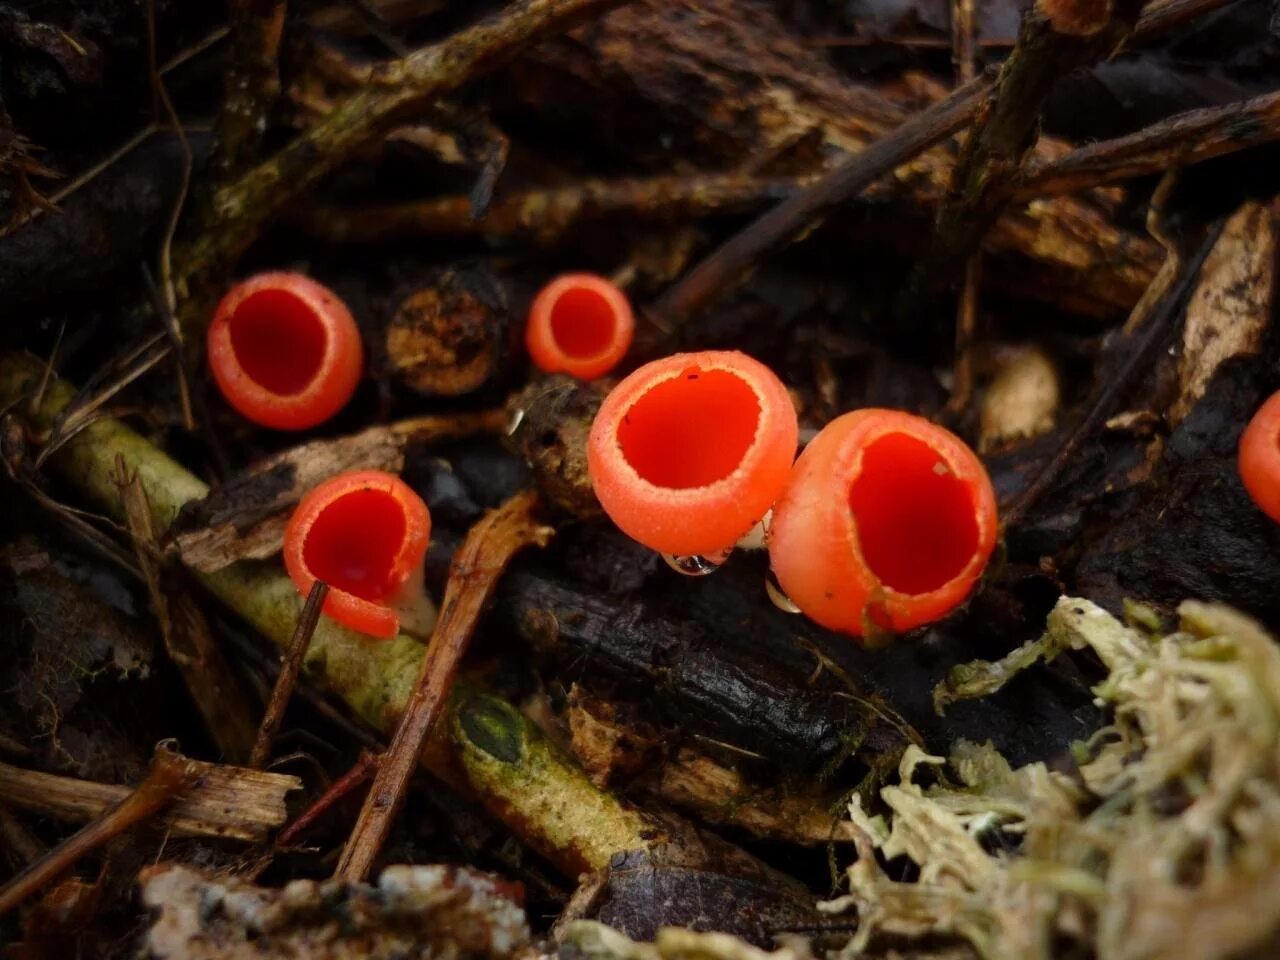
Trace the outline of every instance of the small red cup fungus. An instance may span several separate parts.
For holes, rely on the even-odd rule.
[[[624,357],[631,344],[634,330],[633,314],[626,296],[615,284],[602,277],[586,273],[565,274],[551,281],[538,293],[531,307],[526,328],[526,346],[535,364],[546,373],[566,373],[583,380],[596,379],[610,372]]]
[[[1238,453],[1238,470],[1244,486],[1257,507],[1273,521],[1280,522],[1280,392],[1276,392],[1258,409],[1241,436]]]
[[[225,398],[238,412],[259,425],[282,430],[303,430],[328,420],[349,401],[359,381],[363,366],[363,349],[355,321],[345,304],[329,289],[303,275],[286,272],[261,273],[234,286],[219,303],[208,331],[207,350],[212,375]]]
[[[617,526],[638,542],[669,556],[715,557],[729,550],[765,515],[787,481],[798,440],[797,414],[785,386],[766,366],[740,352],[712,351],[675,355],[647,364],[628,376],[607,396],[593,423],[588,443],[588,468],[598,500]]]
[[[393,637],[400,628],[425,636],[434,624],[435,610],[423,587],[423,561],[430,534],[430,513],[421,498],[398,477],[377,470],[347,472],[319,484],[303,498],[287,525],[284,548],[285,565],[299,592],[307,596],[318,578],[330,586],[323,611],[347,627],[375,637]]]
[[[920,417],[894,410],[864,409],[845,414],[828,424],[799,456],[785,492],[774,507],[768,542],[772,568],[783,591],[809,618],[831,629],[861,637],[879,630],[900,633],[941,618],[964,601],[988,562],[996,541],[998,521],[995,497],[987,472],[970,448],[952,433]]]

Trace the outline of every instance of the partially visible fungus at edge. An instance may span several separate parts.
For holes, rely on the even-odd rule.
[[[762,519],[786,484],[798,441],[797,414],[785,386],[766,366],[738,351],[709,351],[674,355],[645,365],[621,381],[605,400],[594,421],[588,443],[588,467],[595,493],[606,513],[621,530],[639,542],[665,555],[716,557],[728,551]]]
[[[861,638],[880,632],[900,633],[940,619],[963,603],[986,566],[997,539],[998,519],[994,491],[984,467],[969,447],[954,434],[918,416],[895,410],[863,409],[836,418],[821,431],[797,460],[787,490],[774,506],[768,541],[772,569],[784,593],[811,619],[828,628]]]
[[[1242,433],[1238,453],[1238,468],[1241,479],[1254,504],[1273,521],[1280,522],[1280,391],[1263,403]]]
[[[303,498],[286,527],[284,557],[287,571],[302,595],[308,595],[317,580],[323,580],[330,588],[324,604],[324,613],[353,630],[382,639],[394,636],[400,629],[420,636],[429,634],[435,622],[435,607],[425,593],[423,563],[431,531],[431,517],[424,501],[398,477],[381,471],[369,470],[344,473],[319,484]]]
[[[626,295],[608,279],[588,273],[576,273],[559,276],[541,289],[531,306],[526,329],[526,346],[534,363],[546,373],[566,373],[583,380],[597,379],[612,371],[626,355],[634,335],[634,317]]]
[[[304,430],[326,421],[346,405],[358,385],[364,366],[363,349],[356,323],[346,305],[329,289],[301,274],[285,272],[260,273],[234,286],[219,303],[207,334],[207,353],[212,376],[229,404],[249,420],[266,427],[282,430]]]

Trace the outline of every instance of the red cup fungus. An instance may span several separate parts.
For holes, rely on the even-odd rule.
[[[900,633],[941,618],[964,601],[987,564],[997,538],[998,518],[994,493],[987,472],[971,449],[954,434],[920,417],[899,411],[865,408],[831,421],[804,450],[794,467],[789,485],[774,507],[768,541],[772,569],[783,591],[806,615],[823,626],[861,638],[883,631]]]
[[[615,284],[602,277],[586,273],[565,274],[550,282],[538,293],[531,307],[526,328],[526,346],[535,364],[546,373],[566,373],[583,380],[597,379],[610,372],[624,357],[631,344],[634,330],[633,314],[626,296]]]
[[[1270,397],[1257,411],[1242,434],[1238,451],[1238,470],[1244,486],[1257,507],[1273,521],[1280,522],[1280,391]]]
[[[330,585],[323,612],[349,628],[376,637],[392,637],[402,628],[423,636],[434,626],[435,610],[423,587],[423,561],[430,534],[431,522],[428,509],[420,497],[398,477],[376,470],[343,473],[318,485],[303,498],[287,525],[283,555],[287,571],[302,595],[308,595],[318,578]]]
[[[234,286],[219,303],[208,331],[207,350],[212,375],[224,397],[241,414],[259,425],[281,430],[301,430],[320,424],[338,412],[352,397],[363,370],[363,350],[356,324],[348,308],[331,290],[300,274],[285,272],[260,273]]]
[[[798,441],[797,415],[785,386],[766,366],[740,352],[710,351],[674,355],[645,365],[626,377],[606,398],[593,423],[588,443],[588,468],[595,493],[607,514],[623,532],[650,548],[673,557],[716,557],[730,550],[767,512],[786,484]]]

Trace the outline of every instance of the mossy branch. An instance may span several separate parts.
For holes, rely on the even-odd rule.
[[[506,702],[458,684],[423,760],[430,769],[475,795],[522,838],[570,875],[605,866],[611,853],[648,847],[656,833],[648,818],[594,787],[580,769],[554,749],[532,723]],[[116,418],[103,418],[80,431],[49,458],[48,465],[95,504],[119,519],[122,515],[121,494],[112,480],[118,459],[146,490],[156,529],[165,529],[186,502],[206,495],[207,485]],[[402,634],[388,640],[372,640],[322,617],[305,661],[308,673],[341,698],[366,721],[387,732],[393,729],[408,700],[424,654],[423,643]],[[197,577],[209,590],[280,648],[286,649],[304,603],[293,584],[273,562],[242,562]],[[35,391],[45,371],[41,362],[28,354],[11,353],[0,356],[0,407],[18,410],[25,396]],[[30,416],[33,429],[46,431],[75,394],[70,384],[52,379]]]

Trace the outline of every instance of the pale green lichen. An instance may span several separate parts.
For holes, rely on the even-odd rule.
[[[1107,960],[1217,960],[1264,949],[1280,929],[1280,646],[1252,620],[1222,606],[1183,603],[1180,630],[1159,638],[1137,632],[1087,600],[1063,598],[1050,616],[1040,650],[1089,649],[1105,664],[1109,675],[1094,691],[1112,714],[1112,723],[1076,750],[1078,777],[1053,771],[1038,762],[1013,770],[991,746],[958,745],[948,763],[965,787],[922,787],[913,781],[921,764],[939,762],[911,749],[903,760],[899,784],[880,791],[889,816],[870,818],[857,806],[850,814],[866,833],[862,855],[848,871],[849,894],[821,906],[829,913],[857,912],[860,929],[843,953],[861,955],[885,935],[930,940],[953,938],[989,960],[1041,960],[1075,954]],[[915,882],[893,880],[879,865],[875,851],[884,857],[907,856],[920,870]]]

